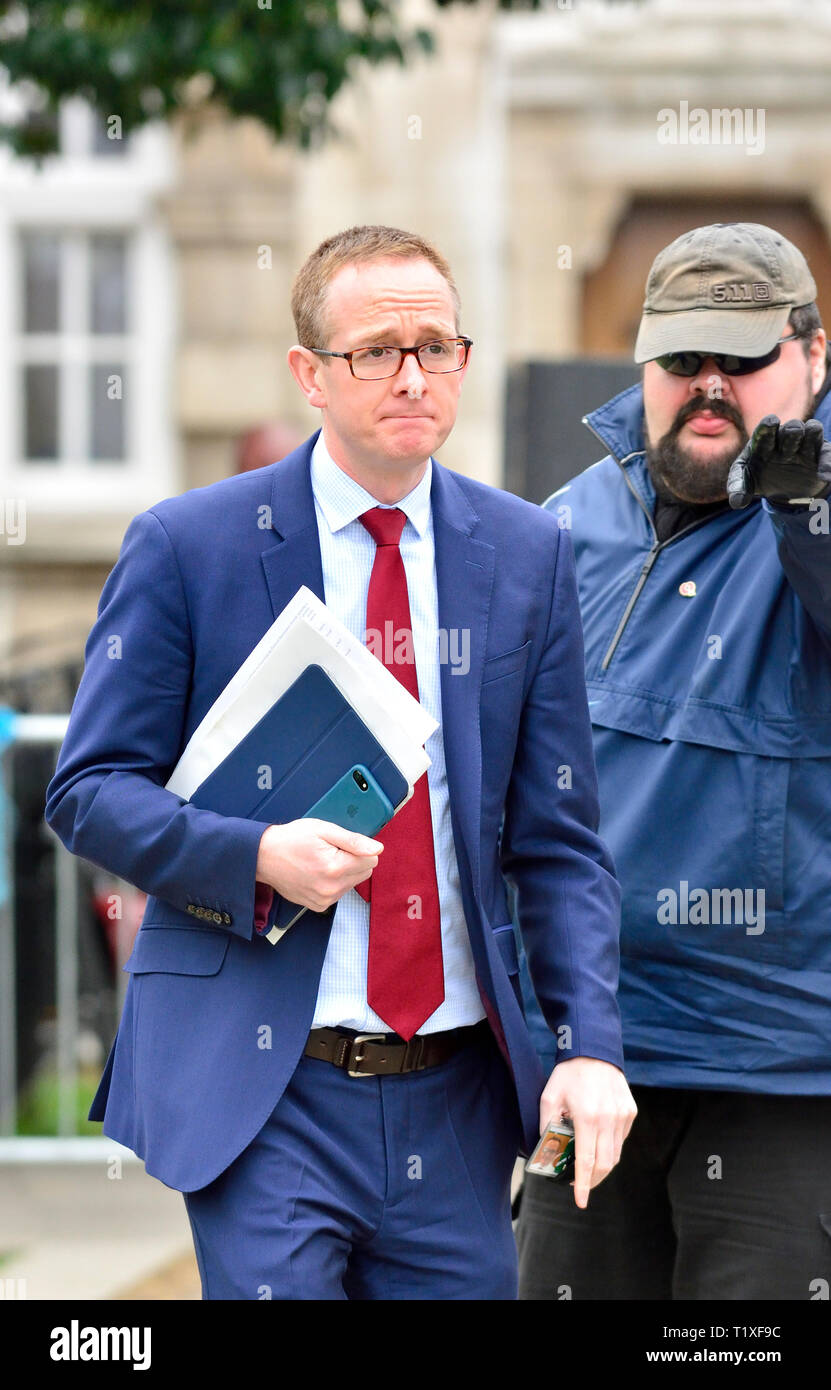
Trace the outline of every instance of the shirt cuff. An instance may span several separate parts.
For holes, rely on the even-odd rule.
[[[254,929],[261,935],[264,931],[268,922],[268,918],[274,898],[274,890],[269,886],[256,880],[255,887],[255,894]]]

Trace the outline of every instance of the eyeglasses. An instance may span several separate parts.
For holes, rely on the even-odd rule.
[[[415,356],[421,368],[428,373],[443,374],[461,370],[466,364],[472,340],[463,336],[436,340],[416,346],[404,348],[387,345],[378,345],[345,352],[339,352],[321,349],[311,349],[315,354],[346,359],[353,377],[362,380],[375,380],[396,376],[406,356],[410,354]]]
[[[654,359],[661,368],[674,375],[690,378],[698,374],[705,360],[712,359],[720,373],[729,376],[741,376],[750,374],[772,364],[779,358],[781,350],[780,344],[796,340],[803,335],[793,334],[779,340],[770,352],[758,357],[743,357],[732,354],[696,352],[690,351],[665,354]]]

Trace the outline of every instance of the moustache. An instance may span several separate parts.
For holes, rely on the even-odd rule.
[[[741,431],[745,429],[744,422],[738,411],[733,405],[718,397],[704,401],[700,398],[692,399],[684,404],[679,411],[669,433],[675,436],[691,417],[706,411],[715,416],[727,419]]]

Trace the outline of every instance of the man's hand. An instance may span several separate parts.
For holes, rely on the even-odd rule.
[[[270,886],[289,901],[317,912],[324,911],[357,884],[369,878],[384,847],[379,841],[316,818],[309,817],[282,824],[273,824],[267,827],[260,840],[255,879]]]
[[[556,1064],[540,1100],[540,1134],[551,1118],[570,1117],[575,1129],[575,1164],[574,1195],[577,1207],[587,1207],[590,1189],[599,1184],[619,1161],[623,1144],[638,1111],[622,1072],[612,1064],[588,1057],[576,1057]]]
[[[794,419],[782,424],[775,415],[768,415],[758,424],[746,446],[732,464],[727,479],[727,490],[730,506],[736,510],[747,506],[754,498],[763,497],[780,502],[807,501],[826,492],[831,481],[831,444],[824,442],[822,422],[814,419],[804,422]]]

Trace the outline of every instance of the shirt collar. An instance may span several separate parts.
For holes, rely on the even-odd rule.
[[[380,502],[336,464],[327,450],[322,429],[311,453],[311,480],[314,496],[322,511],[332,533],[339,531],[372,507],[391,505]],[[415,488],[395,505],[403,511],[421,539],[428,529],[430,517],[430,496],[432,473],[432,460],[428,459],[425,473]]]

